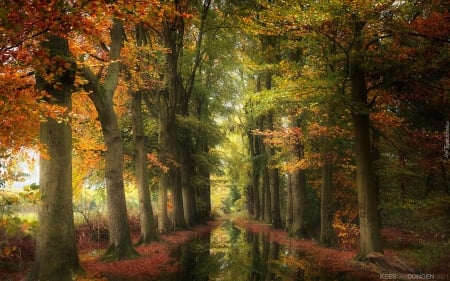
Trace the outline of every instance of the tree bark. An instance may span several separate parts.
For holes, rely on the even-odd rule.
[[[168,103],[167,105],[168,100],[166,91],[162,91],[161,95],[159,98],[159,122],[158,143],[159,147],[158,156],[158,161],[170,169],[170,165],[169,161],[170,157],[170,139],[169,128],[174,125],[169,122]],[[160,176],[159,182],[158,199],[159,210],[158,219],[158,231],[161,233],[166,233],[169,231],[170,225],[168,214],[168,210],[167,206],[168,200],[168,192],[169,188],[170,176],[168,171],[164,171]]]
[[[271,223],[274,228],[281,228],[282,226],[281,218],[280,201],[280,192],[279,169],[271,166],[275,163],[273,163],[273,156],[275,153],[275,149],[269,144],[265,144],[265,150],[268,160],[267,164],[268,166],[269,188],[270,196],[271,220]],[[266,122],[266,126],[268,130],[274,130],[273,119],[273,113],[269,113],[265,118]]]
[[[171,51],[166,54],[166,63],[167,67],[166,72],[167,101],[163,104],[167,106],[167,118],[161,121],[168,122],[168,137],[165,149],[169,152],[173,162],[169,170],[169,183],[171,188],[173,201],[172,220],[172,230],[185,229],[187,226],[184,215],[181,180],[180,162],[180,149],[178,143],[179,134],[176,119],[176,115],[179,111],[180,100],[185,94],[178,66],[178,62],[182,48],[182,43],[184,35],[184,21],[182,15],[177,15],[172,19],[165,19],[162,33],[165,47]],[[175,1],[177,11],[180,7],[178,1]]]
[[[39,230],[37,236],[36,259],[32,270],[27,280],[73,280],[73,273],[79,273],[83,271],[79,262],[76,245],[72,197],[72,137],[71,128],[68,120],[59,120],[49,117],[41,123],[40,132],[41,143],[46,146],[49,158],[41,157],[39,182],[41,195],[41,203],[39,211]],[[68,113],[71,108],[71,97],[75,75],[76,66],[71,58],[67,40],[55,35],[49,35],[42,44],[43,48],[47,50],[53,63],[47,69],[47,74],[54,73],[56,78],[52,81],[47,81],[40,75],[36,75],[37,88],[46,90],[52,97],[47,101],[51,104],[66,107]],[[71,63],[70,69],[64,69],[63,73],[58,75],[55,66],[66,64]],[[68,114],[64,117],[68,119]]]
[[[269,174],[269,170],[266,163],[266,165],[263,169],[263,181],[262,185],[263,195],[263,221],[268,224],[272,224],[272,219],[271,194],[270,189]]]
[[[198,218],[203,221],[210,218],[211,212],[211,189],[210,170],[208,166],[203,163],[201,164],[197,164],[197,175],[201,180],[201,185],[196,187],[196,207],[198,214]],[[201,153],[209,153],[209,148],[206,142],[207,141],[203,141],[198,144],[198,151],[201,150]]]
[[[285,230],[287,230],[287,231],[292,228],[293,218],[293,205],[292,186],[292,174],[288,174],[287,177],[287,183],[286,190],[287,188],[286,195],[286,221]]]
[[[333,214],[332,211],[332,165],[326,162],[322,168],[322,172],[321,195],[321,203],[320,207],[321,217],[320,240],[320,243],[326,246],[332,246],[334,243],[334,237],[332,223]]]
[[[280,199],[280,193],[279,186],[280,188],[279,174],[279,170],[276,168],[272,168],[274,169],[269,168],[269,180],[271,197],[272,219],[272,226],[275,228],[280,229],[282,226],[281,218]]]
[[[183,200],[183,205],[185,218],[187,225],[192,226],[197,223],[198,216],[196,206],[196,195],[194,186],[192,184],[192,180],[195,174],[195,163],[192,157],[192,146],[193,146],[191,137],[189,132],[185,132],[182,134],[188,136],[181,138],[184,139],[184,148],[180,150],[181,170],[181,180]],[[181,142],[179,146],[182,146]]]
[[[306,178],[305,171],[300,170],[295,172],[291,176],[292,183],[293,211],[293,221],[292,226],[289,232],[290,236],[298,238],[302,238],[306,236],[306,230],[304,216],[305,211],[306,193]]]
[[[139,202],[141,236],[139,240],[138,244],[144,243],[145,244],[158,240],[157,230],[153,212],[149,187],[147,165],[147,151],[145,145],[145,137],[142,113],[142,93],[138,92],[132,94],[132,104],[131,108],[132,118],[132,125],[134,144],[134,157],[135,169],[136,185],[138,190]]]
[[[252,166],[251,167],[251,185],[252,193],[251,191],[252,198],[247,199],[252,202],[251,206],[253,207],[253,215],[255,219],[260,219],[262,214],[261,213],[260,185],[261,165],[262,167],[261,161],[261,157],[260,136],[257,136],[250,132],[248,134]]]
[[[124,32],[122,20],[114,19],[111,31],[111,39],[110,56],[111,62],[108,67],[107,73],[103,84],[99,80],[87,66],[83,70],[84,77],[90,82],[84,87],[90,92],[89,96],[95,105],[99,118],[106,148],[105,155],[105,174],[107,198],[108,218],[108,223],[110,238],[109,247],[104,257],[106,259],[123,259],[133,257],[138,255],[132,245],[129,229],[124,187],[123,172],[123,146],[121,134],[116,113],[114,109],[113,98],[119,80],[120,66],[119,60]]]
[[[367,91],[364,74],[362,54],[363,51],[361,33],[364,26],[363,22],[355,22],[354,31],[356,40],[355,41],[352,54],[349,60],[349,72],[351,88],[351,95],[353,106],[352,114],[353,118],[355,138],[355,157],[357,169],[357,183],[359,212],[360,232],[360,250],[357,259],[365,259],[368,254],[372,252],[382,252],[381,237],[379,225],[379,219],[377,207],[377,191],[372,157],[371,152],[370,131],[369,108],[367,102]]]

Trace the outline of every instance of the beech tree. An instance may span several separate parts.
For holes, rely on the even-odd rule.
[[[107,198],[108,210],[108,226],[110,238],[110,244],[108,250],[105,255],[105,259],[119,259],[128,258],[138,255],[132,245],[129,229],[124,187],[123,172],[123,146],[120,128],[119,127],[116,113],[114,109],[113,99],[119,79],[120,69],[120,52],[123,42],[125,34],[122,20],[115,18],[112,23],[110,34],[111,34],[111,44],[109,54],[109,63],[104,81],[101,81],[87,65],[82,70],[84,78],[89,82],[84,86],[96,108],[101,126],[106,147],[105,156],[105,174]]]
[[[146,137],[145,133],[142,103],[145,92],[150,89],[138,84],[138,88],[129,90],[132,96],[131,107],[132,126],[134,147],[134,157],[136,184],[139,196],[141,231],[141,236],[138,243],[149,243],[158,239],[157,228],[154,216],[149,187],[149,183],[147,154],[147,150],[145,142]],[[148,47],[150,40],[148,32],[144,27],[142,22],[135,26],[136,46],[138,49],[139,58],[135,66],[139,71],[142,67],[145,71],[150,62],[143,58],[150,57],[150,54],[140,49]],[[136,74],[140,77],[135,77],[136,80],[144,82],[146,84],[153,84],[148,78],[152,75],[143,71]]]
[[[0,51],[2,69],[1,71],[2,79],[19,78],[13,92],[7,93],[16,99],[6,98],[2,92],[0,100],[6,104],[1,110],[9,115],[2,122],[18,117],[25,118],[13,127],[22,128],[23,132],[12,138],[1,138],[3,155],[3,145],[7,145],[10,151],[14,151],[19,147],[33,147],[35,137],[33,128],[39,128],[40,132],[41,151],[39,184],[41,195],[41,207],[38,214],[40,227],[37,236],[36,259],[28,280],[72,280],[74,275],[82,272],[76,248],[72,198],[72,138],[70,124],[71,97],[74,86],[76,65],[69,51],[69,44],[63,34],[72,28],[77,28],[76,23],[78,6],[67,6],[59,1],[32,4],[21,1],[2,3],[2,13],[0,17],[2,24],[2,39]],[[26,99],[29,107],[28,111],[20,108],[26,104],[20,101]],[[2,128],[8,129],[9,125],[7,121]],[[8,112],[11,108],[15,108],[16,113]],[[67,13],[61,18],[62,9]],[[1,90],[9,90],[3,86]],[[37,127],[40,118],[41,124]],[[14,69],[14,73],[8,71]],[[15,130],[11,127],[11,133]]]
[[[47,73],[37,74],[37,87],[44,90],[50,94],[49,103],[65,107],[67,111],[65,115],[57,118],[48,118],[45,122],[41,123],[40,134],[41,143],[46,146],[48,157],[41,155],[40,166],[40,176],[39,183],[41,195],[41,207],[39,213],[40,230],[37,239],[37,251],[34,270],[29,276],[29,280],[72,280],[72,274],[82,270],[79,262],[75,240],[74,216],[72,200],[72,136],[68,118],[71,107],[71,96],[75,79],[76,65],[71,57],[67,40],[57,35],[48,35],[41,46],[48,50],[49,58],[52,63],[45,69]]]

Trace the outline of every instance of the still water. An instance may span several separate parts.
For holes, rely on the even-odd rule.
[[[182,270],[169,276],[162,276],[157,280],[172,281],[187,281],[192,280],[203,281],[210,280],[233,281],[303,280],[328,280],[332,281],[365,280],[354,278],[347,272],[326,273],[315,265],[313,261],[304,253],[294,252],[286,247],[270,241],[269,234],[265,233],[250,233],[227,221],[213,229],[209,236],[199,237],[188,243],[174,250],[173,255],[179,262]]]

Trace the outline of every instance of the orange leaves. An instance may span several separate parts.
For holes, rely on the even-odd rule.
[[[41,93],[34,90],[34,82],[33,77],[28,76],[22,72],[18,72],[16,68],[8,65],[0,65],[0,146],[2,149],[11,148],[14,150],[23,146],[35,144],[35,140],[37,136],[38,131],[40,107],[37,101],[41,97]],[[4,152],[0,149],[0,155]]]
[[[333,223],[334,230],[336,234],[337,243],[342,247],[348,249],[352,249],[356,248],[359,240],[359,226],[355,224],[343,222],[337,213]]]
[[[2,249],[0,247],[0,258],[5,257],[10,257],[16,254],[17,246],[7,246]]]
[[[157,167],[161,169],[164,173],[168,172],[169,168],[163,164],[158,160],[158,155],[157,155],[154,153],[148,153],[147,156],[148,163],[150,167],[149,168],[153,167]]]
[[[262,136],[265,143],[268,143],[276,147],[280,147],[286,145],[294,145],[300,142],[302,137],[302,130],[297,127],[284,127],[275,131],[265,130],[266,131],[254,130],[253,133]]]

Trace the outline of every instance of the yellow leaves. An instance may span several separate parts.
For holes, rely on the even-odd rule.
[[[0,205],[10,205],[18,203],[19,199],[18,195],[14,193],[10,192],[0,192]]]

